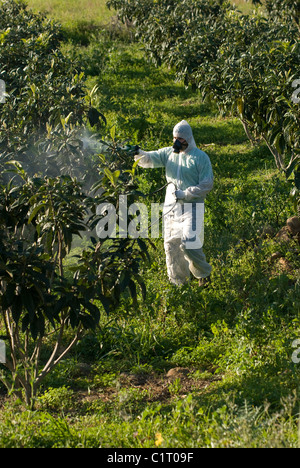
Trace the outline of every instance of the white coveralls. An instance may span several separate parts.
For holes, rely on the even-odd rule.
[[[184,120],[174,127],[173,136],[177,138],[183,138],[188,144],[187,150],[175,153],[172,147],[163,148],[156,151],[147,152],[140,150],[135,159],[139,161],[138,165],[144,168],[150,168],[165,167],[168,185],[164,205],[164,243],[168,275],[171,282],[178,285],[184,284],[189,280],[191,272],[197,279],[209,277],[212,269],[207,261],[202,247],[204,240],[204,201],[206,196],[211,190],[213,186],[213,173],[210,159],[206,153],[197,148],[190,125]],[[183,191],[183,199],[177,201],[174,192],[179,189]]]

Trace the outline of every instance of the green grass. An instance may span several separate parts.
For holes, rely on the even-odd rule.
[[[231,1],[242,13],[246,14],[250,14],[255,9],[251,1],[241,0],[231,0]]]
[[[65,26],[70,27],[75,24],[83,22],[88,23],[92,22],[96,25],[100,25],[107,24],[115,13],[115,12],[108,9],[106,5],[106,0],[82,0],[79,2],[75,0],[49,0],[46,2],[43,0],[27,0],[27,3],[34,11],[46,13],[50,17],[58,21]],[[232,0],[232,3],[236,5],[243,13],[251,13],[253,9],[253,5],[251,3],[244,0]]]
[[[138,311],[132,304],[129,296],[123,299],[122,307],[110,316],[102,315],[99,329],[85,337],[71,354],[46,378],[35,412],[29,412],[19,403],[10,398],[4,401],[0,414],[0,447],[289,447],[299,447],[299,399],[300,365],[292,362],[293,344],[300,334],[300,305],[299,247],[294,242],[280,243],[273,238],[293,212],[286,181],[277,172],[273,158],[264,144],[253,147],[246,138],[241,123],[235,118],[220,116],[213,105],[202,102],[201,97],[174,80],[174,73],[166,67],[157,70],[144,56],[141,45],[114,41],[104,38],[85,47],[64,45],[66,52],[79,55],[88,75],[88,87],[99,86],[94,104],[106,115],[109,128],[115,124],[117,135],[150,150],[171,144],[173,126],[184,117],[192,124],[198,145],[210,155],[215,175],[215,187],[207,199],[206,210],[205,251],[213,266],[212,287],[201,291],[195,280],[183,288],[176,288],[168,283],[162,239],[155,241],[156,250],[151,250],[152,263],[143,267],[142,274],[147,286],[147,297],[144,302],[140,296]],[[146,171],[139,169],[140,188],[147,193],[164,184],[163,170]],[[184,367],[189,373],[172,381],[166,376],[169,369]],[[271,262],[272,254],[279,251],[288,263],[288,268],[277,261]],[[275,234],[270,238],[264,234],[266,228]],[[152,201],[164,201],[161,192]],[[69,258],[66,266],[75,260]]]
[[[127,411],[127,418],[120,421],[117,415],[120,410],[116,410],[115,421],[109,419],[105,412],[105,408],[98,403],[90,406],[89,415],[76,417],[76,421],[72,424],[69,419],[62,417],[55,417],[45,412],[34,413],[25,411],[21,414],[12,411],[7,413],[7,419],[2,422],[1,441],[0,446],[8,448],[114,448],[118,447],[123,448],[193,448],[202,447],[225,448],[271,448],[276,447],[280,448],[297,447],[297,433],[295,433],[292,411],[294,401],[288,399],[284,401],[283,410],[271,415],[267,405],[260,409],[249,407],[246,403],[240,408],[233,404],[225,404],[215,411],[206,411],[200,407],[198,401],[190,396],[182,400],[178,400],[163,414],[159,405],[149,407],[141,413],[139,418],[133,421]],[[132,401],[137,397],[132,391],[128,398]]]
[[[50,17],[58,21],[65,26],[69,27],[77,23],[84,22],[88,23],[92,22],[96,25],[102,25],[108,23],[112,15],[112,11],[107,8],[105,0],[82,0],[79,2],[75,0],[65,0],[61,1],[57,0],[49,0],[46,2],[43,0],[28,0],[27,3],[34,11],[46,13]]]

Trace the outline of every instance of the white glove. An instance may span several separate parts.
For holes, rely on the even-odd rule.
[[[134,160],[137,161],[141,159],[145,154],[146,156],[146,152],[142,151],[144,150],[139,149],[138,152],[139,153],[134,156]]]
[[[183,200],[186,196],[185,197],[185,192],[181,190],[176,190],[174,193],[176,198],[179,200]]]

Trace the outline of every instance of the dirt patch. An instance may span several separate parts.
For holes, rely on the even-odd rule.
[[[215,375],[213,370],[202,375],[198,370],[180,367],[176,367],[162,374],[153,372],[149,373],[138,373],[136,374],[123,372],[118,377],[113,386],[103,386],[85,391],[80,390],[74,391],[73,396],[75,405],[74,408],[70,409],[70,413],[79,409],[81,405],[89,405],[97,402],[101,402],[107,404],[114,404],[124,392],[126,398],[126,390],[130,399],[130,393],[133,389],[133,398],[138,397],[138,400],[147,403],[157,402],[166,403],[170,402],[174,398],[179,397],[184,398],[189,394],[193,392],[203,392],[214,382],[222,379],[221,375]],[[0,394],[0,410],[11,398],[4,394]],[[84,368],[85,374],[89,370]],[[138,392],[135,395],[134,391]]]
[[[204,378],[198,377],[192,369],[182,368],[174,368],[163,374],[158,374],[154,373],[146,374],[141,374],[121,373],[115,387],[106,387],[87,393],[81,393],[81,401],[90,402],[101,400],[104,402],[108,402],[116,398],[120,390],[138,389],[142,392],[145,391],[145,395],[144,400],[149,402],[160,402],[164,403],[176,396],[184,397],[190,393],[204,390],[211,385],[213,381],[221,380],[221,377],[213,375]]]

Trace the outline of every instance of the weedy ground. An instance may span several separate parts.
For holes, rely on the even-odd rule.
[[[215,175],[215,186],[206,203],[205,251],[213,267],[212,286],[201,290],[195,280],[180,288],[170,285],[167,279],[162,239],[155,240],[155,249],[150,248],[151,264],[144,265],[142,273],[147,285],[147,297],[144,302],[140,296],[138,309],[125,297],[121,308],[108,317],[103,314],[99,329],[85,337],[70,356],[61,363],[46,381],[37,402],[36,411],[30,412],[14,399],[2,395],[0,417],[0,447],[299,447],[299,387],[300,365],[293,358],[295,340],[300,339],[300,309],[299,245],[296,239],[276,236],[294,211],[289,198],[289,184],[276,170],[274,161],[265,145],[251,146],[237,118],[221,116],[213,104],[203,102],[200,96],[175,81],[174,72],[165,65],[157,70],[145,56],[142,45],[131,42],[130,33],[125,31],[112,35],[107,30],[84,46],[73,41],[63,44],[64,52],[80,57],[88,76],[88,88],[99,87],[94,104],[105,114],[109,127],[116,126],[117,136],[148,150],[170,145],[173,125],[186,118],[193,128],[198,146],[210,155]],[[140,188],[148,194],[165,183],[161,169],[150,172],[139,169]],[[159,193],[148,202],[163,202],[163,195]],[[70,255],[66,267],[75,261]]]

